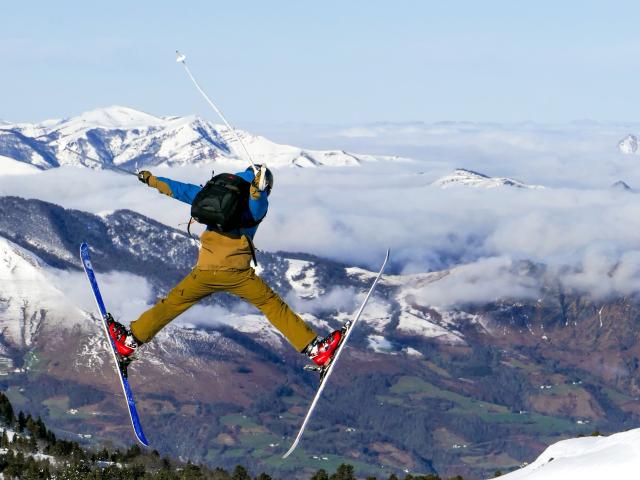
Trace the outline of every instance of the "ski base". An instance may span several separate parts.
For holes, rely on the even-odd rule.
[[[149,446],[149,443],[143,431],[139,418],[133,394],[128,381],[128,367],[134,358],[124,358],[117,353],[115,346],[108,332],[107,319],[108,315],[97,281],[89,255],[89,248],[86,243],[82,243],[80,247],[80,257],[82,261],[85,272],[89,280],[96,303],[102,319],[103,330],[109,342],[113,360],[118,374],[125,398],[135,436],[140,443],[145,446]]]

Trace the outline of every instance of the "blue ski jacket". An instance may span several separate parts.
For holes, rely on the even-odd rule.
[[[203,187],[198,185],[190,184],[177,181],[164,177],[156,177],[157,181],[165,183],[169,187],[171,197],[188,204],[191,205],[195,197]],[[268,195],[252,187],[249,202],[249,208],[243,212],[243,219],[251,219],[258,221],[264,218],[268,209]],[[235,174],[250,183],[254,180],[255,176],[253,170],[240,172]],[[252,240],[257,230],[257,226],[243,229],[242,233],[249,235]]]
[[[252,247],[250,243],[253,239],[257,230],[258,226],[231,232],[218,232],[208,228],[201,236],[201,246],[198,259],[197,268],[204,270],[241,270],[249,268],[252,257]],[[151,175],[148,182],[149,186],[155,188],[162,193],[190,205],[203,186],[180,182],[164,177],[158,177]],[[251,219],[258,221],[264,218],[268,209],[268,195],[251,185],[250,196],[247,209],[242,214],[247,220]],[[256,176],[252,170],[235,173],[248,182],[252,182]]]

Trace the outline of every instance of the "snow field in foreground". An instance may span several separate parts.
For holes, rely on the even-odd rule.
[[[544,451],[536,461],[524,468],[499,478],[506,480],[619,480],[638,478],[640,474],[640,429],[634,429],[605,437],[589,437],[569,439],[553,444]]]

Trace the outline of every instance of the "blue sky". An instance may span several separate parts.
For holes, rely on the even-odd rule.
[[[197,113],[213,120],[214,116],[173,59],[176,47],[187,53],[191,68],[203,86],[235,125],[287,123],[340,124],[446,120],[563,122],[586,118],[604,121],[633,121],[639,104],[640,6],[637,2],[549,1],[363,1],[196,1],[186,2],[152,1],[112,2],[13,2],[3,7],[0,49],[2,58],[0,118],[11,121],[31,121],[70,116],[95,107],[122,104],[160,115]]]

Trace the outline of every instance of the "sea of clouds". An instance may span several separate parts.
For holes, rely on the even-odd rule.
[[[351,167],[329,168],[286,168],[276,171],[269,213],[255,238],[258,249],[304,252],[376,269],[387,247],[392,249],[392,272],[413,273],[454,268],[447,280],[424,288],[422,295],[432,303],[444,305],[491,300],[505,296],[534,297],[540,293],[541,280],[519,272],[517,265],[524,260],[545,265],[546,277],[553,276],[566,288],[589,292],[598,297],[633,294],[640,286],[640,194],[609,188],[618,179],[640,188],[640,156],[620,154],[616,144],[624,135],[638,131],[633,125],[574,124],[565,126],[449,124],[412,124],[274,131],[275,140],[294,141],[297,134],[305,148],[347,148],[351,151],[401,157]],[[68,207],[102,214],[126,207],[180,229],[189,217],[189,206],[158,194],[129,175],[66,166],[32,175],[0,175],[0,194],[42,199]],[[482,189],[462,186],[442,190],[429,184],[460,166],[493,176],[508,177],[547,188],[534,190],[511,188]],[[203,184],[211,176],[211,166],[157,169],[152,173],[191,183]],[[214,165],[217,171],[226,171],[225,165]]]

